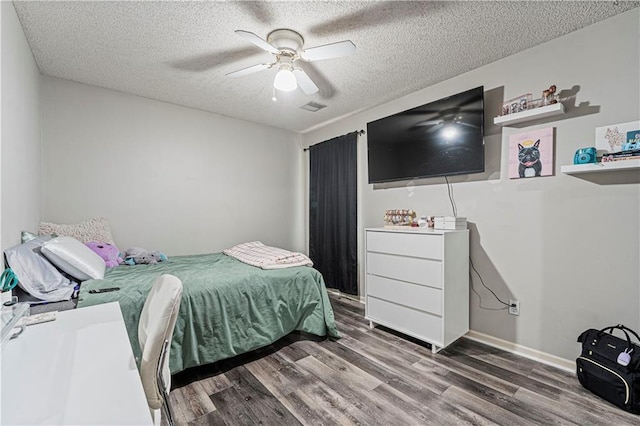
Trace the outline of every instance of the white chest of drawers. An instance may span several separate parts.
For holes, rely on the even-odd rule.
[[[434,353],[445,347],[469,331],[469,230],[450,231],[415,228],[404,229],[370,228],[365,230],[366,267],[365,296],[366,301],[365,314],[372,328],[377,323],[431,344]]]

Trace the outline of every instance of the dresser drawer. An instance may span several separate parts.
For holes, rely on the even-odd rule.
[[[437,315],[442,315],[442,290],[411,283],[397,281],[373,275],[368,275],[366,283],[367,287],[366,291],[368,295],[378,298],[427,312]]]
[[[411,234],[405,233],[379,232],[367,231],[366,249],[367,251],[392,254],[403,256],[420,257],[434,259],[442,259],[443,251],[442,252],[443,239],[442,235]]]
[[[419,311],[375,298],[371,296],[367,296],[366,303],[367,315],[367,319],[389,327],[398,331],[431,343],[442,345],[442,319],[441,317]]]
[[[366,273],[384,277],[438,288],[442,288],[442,265],[441,261],[437,260],[409,257],[403,257],[386,254],[367,252],[366,257]]]

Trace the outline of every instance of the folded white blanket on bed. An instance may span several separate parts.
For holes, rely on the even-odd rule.
[[[301,253],[287,251],[287,250],[275,247],[267,246],[258,241],[254,241],[237,245],[229,249],[224,250],[223,253],[247,264],[264,269],[277,269],[300,266],[312,266],[313,262],[305,255]]]

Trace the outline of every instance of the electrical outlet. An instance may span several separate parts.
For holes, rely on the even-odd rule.
[[[509,314],[515,315],[519,315],[520,313],[520,302],[515,300],[510,299],[509,301],[509,305],[510,305],[508,309]]]

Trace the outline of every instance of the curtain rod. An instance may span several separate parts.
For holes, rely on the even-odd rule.
[[[360,136],[367,133],[366,132],[366,131],[362,129],[356,131],[357,135]],[[312,146],[316,145],[315,143],[314,145],[310,145],[309,147],[303,149],[304,152],[308,151],[310,148]],[[322,143],[321,141],[320,143]]]

